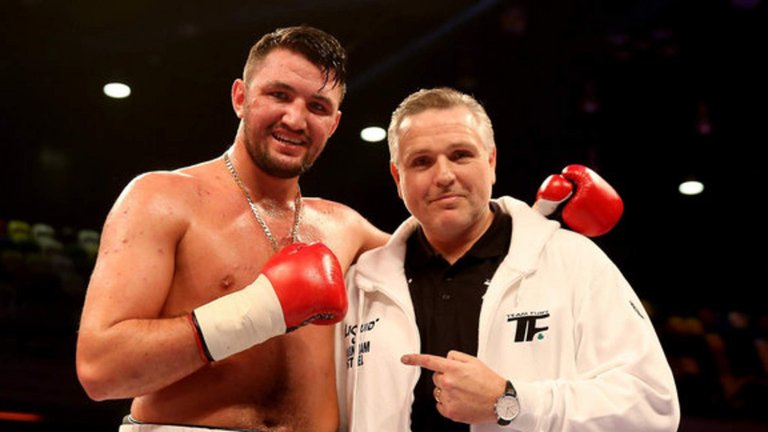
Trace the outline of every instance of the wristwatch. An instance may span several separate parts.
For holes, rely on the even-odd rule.
[[[506,383],[505,392],[497,400],[494,407],[495,413],[497,417],[497,423],[502,426],[509,425],[518,415],[520,411],[520,405],[518,400],[516,390],[509,379]]]

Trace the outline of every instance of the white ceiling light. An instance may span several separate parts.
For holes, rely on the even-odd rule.
[[[702,183],[698,181],[694,180],[690,180],[681,183],[678,189],[681,194],[688,195],[697,195],[703,192],[704,187]]]
[[[367,127],[362,130],[360,134],[361,138],[365,141],[370,142],[378,142],[384,140],[386,137],[386,132],[383,128],[375,126],[370,126],[372,127]]]
[[[104,94],[110,97],[118,99],[125,98],[131,94],[131,90],[129,86],[123,83],[115,82],[104,85],[103,90]]]

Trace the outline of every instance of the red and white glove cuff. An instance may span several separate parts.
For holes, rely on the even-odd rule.
[[[190,319],[197,333],[199,347],[204,357],[210,361],[216,361],[245,350],[270,338],[287,332],[281,304],[269,280],[265,275],[260,275],[253,283],[241,290],[226,295],[197,308],[191,314]]]

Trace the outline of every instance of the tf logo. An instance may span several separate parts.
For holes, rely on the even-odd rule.
[[[507,317],[507,322],[515,323],[516,327],[514,343],[528,342],[532,341],[535,337],[539,340],[544,339],[544,332],[548,330],[549,326],[536,326],[542,321],[548,318],[551,314],[547,311],[543,311],[539,312],[527,312],[508,314]]]

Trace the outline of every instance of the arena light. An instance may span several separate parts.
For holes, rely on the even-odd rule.
[[[104,85],[103,90],[104,94],[112,98],[120,99],[128,97],[131,93],[131,88],[127,85],[123,83],[117,82],[111,82]]]
[[[705,186],[700,182],[696,180],[689,180],[681,183],[678,188],[679,192],[684,195],[697,195],[703,192]]]
[[[386,132],[383,128],[375,126],[371,126],[363,129],[360,133],[361,138],[365,141],[370,142],[380,142],[386,138]]]

